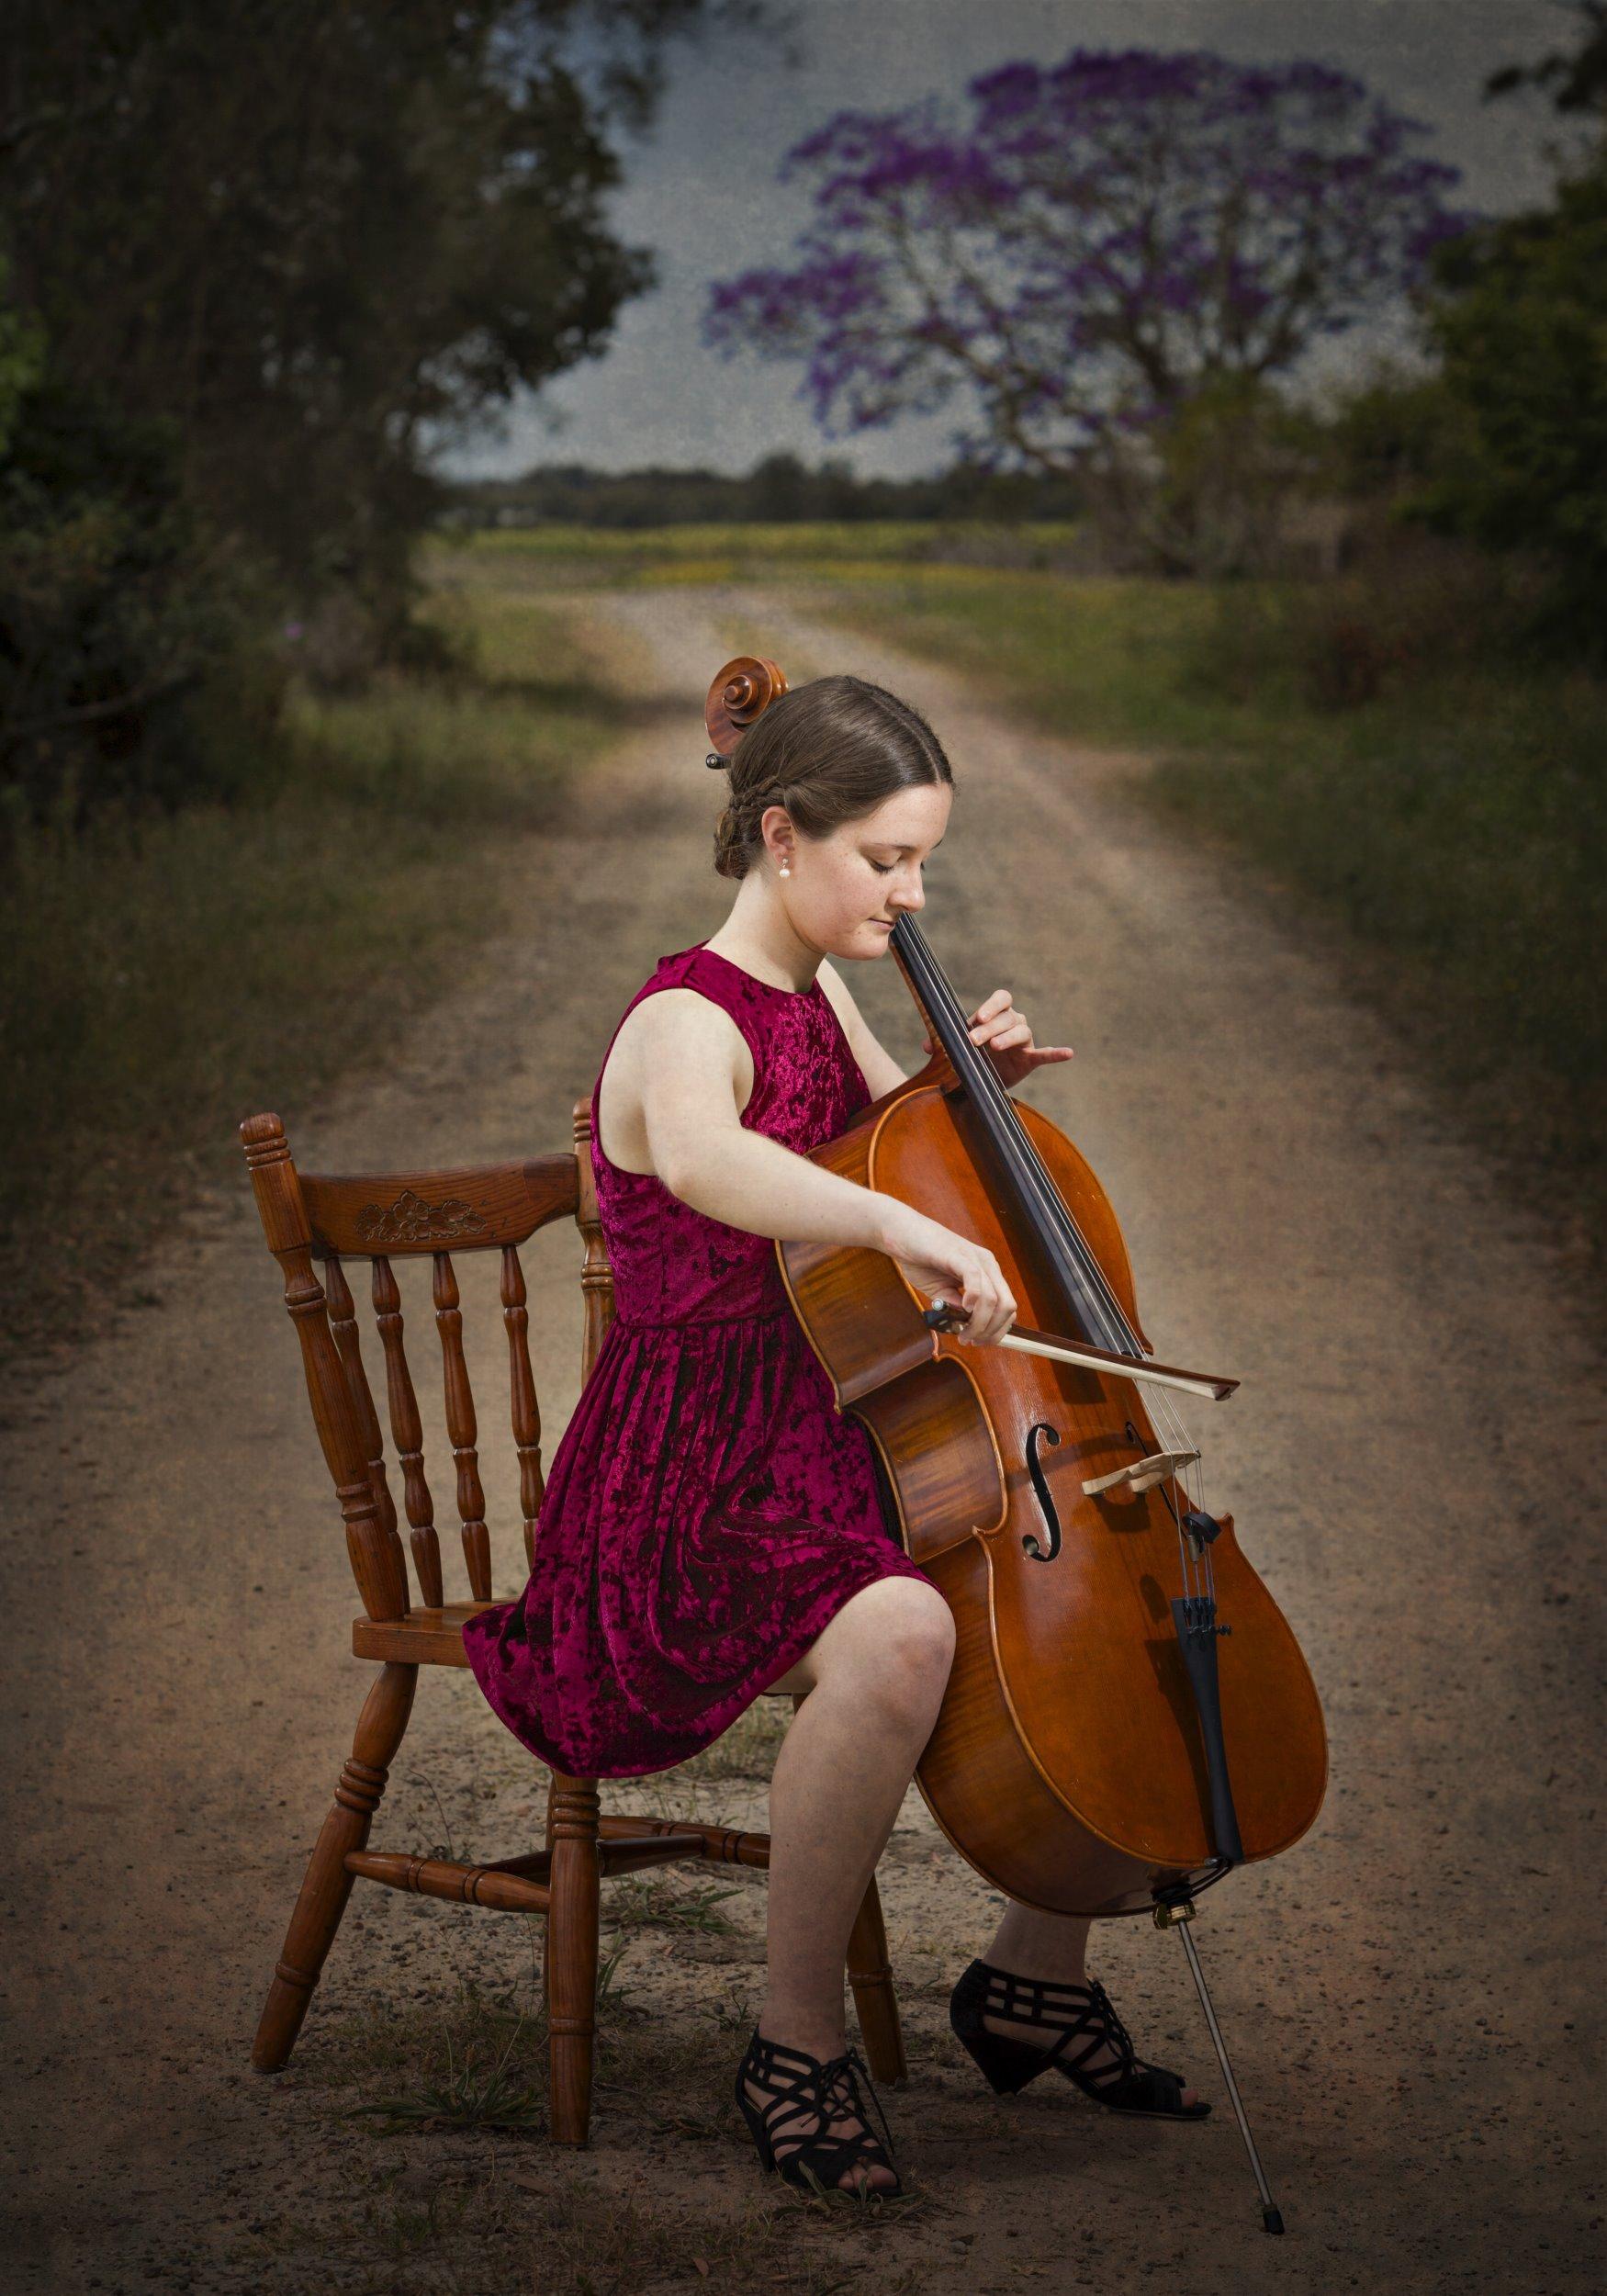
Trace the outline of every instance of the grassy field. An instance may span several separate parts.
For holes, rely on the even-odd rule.
[[[1084,530],[1070,523],[1048,522],[1006,524],[957,520],[700,524],[621,530],[554,523],[535,528],[486,530],[460,542],[433,545],[435,561],[497,568],[496,576],[572,588],[766,579],[800,571],[816,579],[929,563],[1042,568],[1079,565],[1090,547]]]
[[[1332,582],[1206,586],[1051,571],[1076,555],[1074,529],[974,530],[867,526],[671,528],[624,535],[566,528],[482,536],[462,557],[542,590],[608,580],[639,585],[711,580],[783,582],[816,613],[967,671],[1003,708],[1073,740],[1151,752],[1159,768],[1129,784],[1141,801],[1163,806],[1188,834],[1222,840],[1254,857],[1257,877],[1330,932],[1357,986],[1388,1014],[1459,1100],[1467,1124],[1505,1154],[1520,1185],[1550,1201],[1559,1236],[1583,1265],[1599,1264],[1607,1200],[1607,1007],[1601,852],[1607,850],[1607,684],[1579,672],[1514,658],[1510,635],[1520,616],[1504,572],[1403,538],[1384,561]]]
[[[0,908],[0,1165],[7,1216],[0,1229],[0,1277],[11,1351],[23,1353],[46,1333],[59,1348],[105,1312],[162,1220],[195,1199],[197,1178],[226,1170],[230,1129],[249,1109],[308,1092],[381,1059],[467,944],[492,930],[514,897],[508,842],[548,819],[567,781],[612,737],[616,706],[598,690],[559,613],[528,596],[486,601],[453,594],[434,608],[467,649],[462,675],[387,678],[352,699],[295,692],[272,789],[246,807],[201,806],[138,826],[103,823],[87,836],[28,835],[13,856]]]

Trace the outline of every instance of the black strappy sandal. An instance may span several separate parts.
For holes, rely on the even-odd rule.
[[[1015,2094],[1051,2064],[1089,2097],[1109,2110],[1141,2116],[1196,2121],[1207,2117],[1212,2108],[1205,2101],[1182,2105],[1183,2076],[1138,2059],[1124,2026],[1101,1985],[1076,1986],[1030,1980],[973,1959],[958,1982],[950,1998],[950,2026],[997,2094]],[[1017,2042],[985,2030],[984,2015],[1058,2029],[1058,2037],[1045,2048]],[[1116,2052],[1114,2061],[1090,2073],[1082,2068],[1105,2045]]]
[[[735,2095],[754,2139],[761,2165],[803,2190],[815,2190],[806,2171],[813,2171],[820,2185],[852,2197],[889,2199],[904,2190],[892,2154],[892,2139],[868,2070],[856,2047],[826,2062],[761,2036],[756,2027],[736,2079]],[[843,2171],[857,2165],[891,2169],[895,2181],[889,2186],[839,2184]],[[819,2133],[792,2145],[792,2130],[778,2126],[800,2114],[819,2115]],[[853,2113],[865,2124],[865,2133],[858,2137],[832,2135],[829,2123]],[[886,2143],[873,2134],[858,2077],[861,2074]],[[747,2097],[747,2081],[770,2094],[761,2111]],[[774,2152],[777,2140],[791,2146],[779,2159]]]

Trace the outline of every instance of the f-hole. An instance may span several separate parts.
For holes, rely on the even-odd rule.
[[[1047,1546],[1032,1533],[1022,1534],[1023,1550],[1028,1559],[1045,1562],[1053,1560],[1061,1550],[1062,1541],[1058,1514],[1038,1454],[1039,1437],[1046,1437],[1051,1446],[1059,1446],[1060,1435],[1049,1423],[1038,1422],[1029,1428],[1026,1443],[1026,1458],[1028,1471],[1048,1532]]]

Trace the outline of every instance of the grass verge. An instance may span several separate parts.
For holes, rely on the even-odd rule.
[[[193,1200],[201,1176],[221,1173],[230,1127],[245,1110],[375,1065],[451,974],[455,959],[510,917],[517,887],[507,848],[554,816],[567,783],[617,732],[617,712],[553,608],[535,600],[447,598],[439,604],[474,665],[456,676],[384,677],[359,697],[292,696],[280,774],[258,802],[230,809],[208,805],[147,822],[100,822],[84,836],[34,830],[17,841],[0,915],[0,1280],[8,1352],[62,1351],[118,1302],[140,1302],[129,1277],[157,1229]]]

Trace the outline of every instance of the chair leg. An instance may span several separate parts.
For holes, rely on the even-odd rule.
[[[548,1793],[547,1845],[551,1854],[545,1962],[549,2042],[549,2134],[551,2143],[581,2146],[588,2144],[592,2081],[600,1913],[599,1795],[594,1781],[555,1774]]]
[[[255,2068],[269,2073],[282,2068],[289,2057],[351,1892],[354,1877],[343,1866],[347,1852],[364,1848],[387,1781],[388,1771],[408,1725],[417,1683],[417,1664],[387,1663],[370,1687],[356,1725],[353,1751],[337,1784],[334,1799],[310,1858],[256,2033],[251,2059]]]
[[[884,1924],[875,1875],[871,1875],[851,1932],[847,1954],[848,1972],[866,2050],[866,2060],[873,2078],[892,2084],[908,2078],[908,2068],[887,1950]]]

